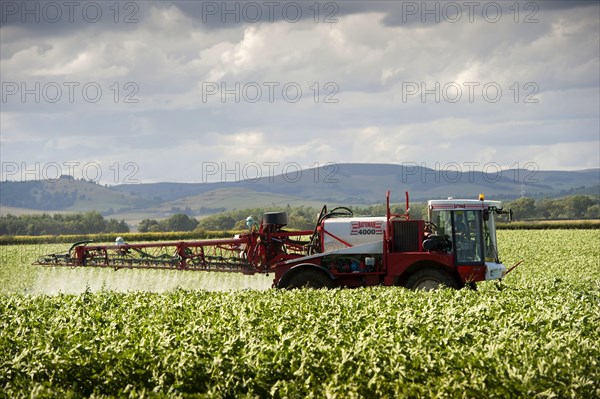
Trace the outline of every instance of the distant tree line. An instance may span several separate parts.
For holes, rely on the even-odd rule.
[[[599,197],[584,195],[574,195],[556,199],[546,198],[537,200],[527,197],[523,197],[505,204],[504,209],[513,209],[513,220],[541,219],[546,220],[571,219],[600,219],[600,204]]]
[[[304,206],[292,207],[288,205],[225,211],[220,213],[204,217],[198,220],[184,213],[178,213],[164,220],[144,219],[138,225],[139,232],[164,232],[205,231],[246,230],[246,217],[251,216],[259,223],[264,212],[288,212],[288,228],[302,230],[314,228],[320,208]],[[87,212],[78,214],[32,215],[12,216],[14,215],[0,216],[0,235],[46,235],[112,233],[130,232],[125,220],[105,219],[99,212]],[[537,219],[546,220],[569,219],[600,219],[600,196],[574,195],[558,199],[545,198],[536,200],[532,198],[525,197],[512,201],[504,201],[504,209],[513,209],[513,220],[526,220]],[[386,212],[385,204],[363,207],[349,207],[356,216],[384,216]],[[427,207],[425,203],[410,203],[410,216],[415,219],[427,218]],[[392,213],[400,214],[405,212],[404,204],[392,205]]]
[[[152,219],[143,219],[138,225],[138,231],[143,233],[148,232],[158,232],[181,231],[193,231],[198,225],[198,221],[194,218],[182,213],[178,213],[166,219],[159,221]]]
[[[106,221],[100,213],[93,211],[73,214],[57,214],[51,215],[47,214],[27,215],[16,216],[12,215],[0,216],[0,235],[52,235],[75,234],[118,233],[129,232],[129,227],[124,220],[108,219]]]
[[[600,219],[600,202],[598,196],[580,195],[575,195],[557,199],[546,198],[537,200],[526,197],[511,201],[503,201],[504,210],[513,209],[513,220],[527,220],[534,219],[549,220],[572,219]],[[288,205],[287,207],[254,208],[228,211],[205,217],[198,221],[197,230],[242,230],[246,228],[245,221],[247,216],[252,216],[255,220],[260,221],[264,211],[283,211],[288,212],[288,227],[295,229],[311,229],[315,226],[317,215],[320,209],[302,206],[293,208]],[[365,207],[349,207],[353,212],[355,216],[384,216],[387,212],[384,204]],[[427,218],[427,203],[410,203],[410,217],[416,219]],[[392,213],[401,214],[405,212],[405,204],[392,205]],[[507,215],[501,218],[507,221]]]

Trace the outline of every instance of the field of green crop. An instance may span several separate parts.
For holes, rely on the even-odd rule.
[[[383,288],[281,291],[269,289],[269,277],[182,272],[88,269],[42,269],[28,265],[39,254],[67,249],[65,245],[0,247],[0,397],[15,398],[111,397],[184,398],[303,398],[307,397],[342,398],[483,398],[600,398],[600,230],[593,230],[499,231],[501,257],[508,266],[523,258],[525,262],[501,283],[479,283],[479,290],[415,292],[399,288]]]

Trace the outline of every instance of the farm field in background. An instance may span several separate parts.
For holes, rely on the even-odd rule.
[[[150,270],[123,270],[71,268],[41,268],[30,263],[44,253],[66,251],[68,244],[0,246],[0,390],[8,397],[225,397],[549,397],[600,398],[600,235],[597,230],[526,230],[498,232],[501,258],[508,267],[524,257],[525,261],[502,282],[478,283],[479,290],[420,292],[391,287],[356,289],[278,291],[269,289],[272,276]]]

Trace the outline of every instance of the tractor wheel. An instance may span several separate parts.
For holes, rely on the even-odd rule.
[[[442,270],[430,268],[417,271],[406,280],[405,287],[411,289],[428,291],[441,288],[445,286],[449,288],[459,289],[460,287],[456,280],[448,273]]]
[[[334,283],[332,279],[324,273],[320,271],[312,269],[305,269],[297,272],[292,276],[289,282],[285,288],[289,289],[300,288],[312,288],[316,289],[323,288],[334,288]]]

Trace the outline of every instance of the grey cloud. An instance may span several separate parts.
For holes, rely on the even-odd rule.
[[[542,168],[578,165],[589,167],[599,163],[589,144],[598,142],[598,6],[585,2],[540,3],[540,23],[519,25],[508,18],[494,24],[483,21],[439,24],[401,23],[401,6],[407,2],[340,2],[337,24],[315,23],[309,13],[299,22],[233,23],[202,19],[202,3],[139,3],[139,23],[126,25],[103,20],[96,23],[26,24],[8,20],[2,26],[2,83],[34,84],[56,81],[98,82],[105,96],[97,104],[83,100],[36,103],[17,94],[2,103],[2,160],[70,160],[137,161],[146,173],[170,180],[192,181],[199,162],[287,161],[292,160],[306,166],[318,161],[380,162],[496,159],[504,164],[527,157],[539,161]],[[204,102],[203,84],[243,85],[296,82],[304,88],[302,100],[295,103],[278,99],[271,103],[264,95],[255,103],[243,99],[236,103],[230,94],[223,102],[219,92]],[[463,81],[492,82],[502,86],[502,99],[496,103],[483,100],[480,91],[472,104],[464,98],[455,104],[443,97],[436,103],[435,94],[403,96],[403,83],[431,86]],[[139,85],[135,103],[124,103],[124,84],[131,81]],[[527,82],[537,83],[539,103],[524,104]],[[568,151],[586,150],[586,156],[544,157],[546,151],[556,154],[561,147]],[[326,81],[338,84],[334,103],[324,103]],[[121,101],[113,101],[111,86],[119,82]],[[520,91],[518,101],[513,100],[515,81]],[[320,91],[318,102],[313,100],[315,82]],[[302,7],[311,7],[314,2],[302,2]]]
[[[1,5],[0,26],[19,26],[39,35],[49,34],[64,35],[83,29],[105,29],[131,31],[137,24],[146,22],[150,9],[166,9],[173,6],[195,21],[198,28],[209,30],[228,29],[237,25],[251,25],[266,23],[312,21],[316,24],[333,24],[345,16],[366,13],[384,13],[383,23],[388,26],[410,25],[418,23],[433,24],[437,22],[455,22],[468,20],[495,19],[494,13],[499,9],[505,17],[515,17],[515,13],[519,13],[519,18],[535,18],[538,12],[571,9],[596,5],[597,1],[522,1],[518,2],[484,1],[469,2],[461,1],[354,1],[350,0],[326,1],[296,1],[292,0],[274,1],[135,1],[110,2],[98,1],[75,1],[69,2],[32,0],[20,1],[4,0]]]

